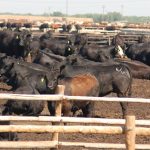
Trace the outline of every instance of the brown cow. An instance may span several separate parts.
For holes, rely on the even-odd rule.
[[[73,77],[66,77],[59,80],[59,84],[65,86],[65,95],[74,96],[98,96],[99,92],[99,83],[95,76],[94,76],[90,74],[81,74]],[[94,104],[92,102],[84,101],[83,102],[79,101],[68,101],[64,100],[63,102],[62,113],[65,116],[71,116],[75,114],[75,111],[81,109],[83,113],[83,116],[87,116],[89,117],[93,116],[94,112],[94,108],[93,106]],[[51,115],[53,115],[55,114],[55,110],[52,103],[50,102],[48,102],[49,112],[50,110]]]

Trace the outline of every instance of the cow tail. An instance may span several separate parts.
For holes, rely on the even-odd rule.
[[[132,93],[132,84],[133,80],[132,73],[130,68],[127,64],[121,63],[121,67],[122,66],[126,76],[129,78],[129,85],[125,93],[124,92],[125,96],[131,97]]]
[[[130,82],[128,90],[128,97],[131,97],[132,93],[132,86],[133,78],[131,73],[131,75]]]
[[[130,79],[129,86],[127,90],[127,93],[128,97],[131,97],[132,93],[132,86],[133,78],[131,70],[129,66],[125,64],[125,66],[128,71],[128,76]]]

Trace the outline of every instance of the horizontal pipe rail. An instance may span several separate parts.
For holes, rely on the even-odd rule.
[[[85,126],[81,125],[77,126],[74,125],[70,126],[60,126],[54,125],[56,126],[48,125],[0,125],[0,132],[25,132],[29,133],[33,132],[38,133],[56,133],[54,132],[63,133],[78,133],[91,134],[89,133],[98,134],[123,134],[125,130],[124,127],[118,126]],[[140,135],[149,136],[150,134],[150,128],[142,127],[136,127],[135,131],[136,133],[136,135]]]
[[[49,100],[54,101],[58,101],[63,99],[63,95],[39,95],[25,94],[12,94],[4,93],[0,93],[0,99],[5,100],[9,100],[7,99],[11,100],[15,100],[13,99],[18,100],[38,100],[45,101]]]
[[[0,142],[0,148],[6,149],[10,148],[11,149],[22,148],[20,149],[24,148],[28,149],[29,148],[37,148],[41,149],[50,148],[55,148],[58,144],[58,142],[56,141],[17,141],[19,142],[13,141],[8,141],[10,142],[5,141],[4,142]]]
[[[123,125],[125,124],[125,120],[123,119],[112,119],[96,118],[91,118],[75,117],[63,117],[47,116],[32,117],[18,116],[1,116],[0,119],[0,121],[28,121],[29,124],[30,120],[32,122],[36,122],[34,121],[41,122],[52,122],[73,123],[85,123],[98,124],[102,124],[119,125]],[[150,126],[150,120],[136,120],[135,123],[138,127],[138,125],[145,126]]]
[[[79,96],[64,96],[63,98],[67,100],[72,100],[87,101],[95,101],[110,102],[129,102],[144,103],[150,103],[150,99],[138,98],[126,98],[112,97],[93,97]]]
[[[106,149],[110,148],[121,149],[126,149],[126,148],[125,144],[121,144],[117,143],[119,144],[110,143],[112,144],[108,143],[89,143],[75,142],[59,142],[59,145],[65,146],[69,146],[78,147],[78,146],[86,148],[101,148],[105,149],[108,148]],[[136,144],[135,147],[137,149],[149,150],[150,148],[150,144]]]
[[[66,147],[71,146],[76,147],[91,148],[101,148],[105,149],[108,148],[106,149],[110,148],[121,149],[125,149],[126,148],[125,144],[118,144],[120,143],[116,144],[104,143],[91,143],[77,142],[59,142],[59,146],[68,146]]]
[[[112,144],[108,143],[90,143],[76,142],[59,142],[59,145],[66,146],[71,146],[78,147],[78,146],[86,148],[101,148],[106,149],[110,148],[121,149],[126,149],[126,148],[125,144],[121,144],[117,143],[119,144],[110,143]],[[136,149],[145,150],[149,150],[150,148],[150,144],[136,144],[135,147]]]
[[[120,149],[124,149],[126,148],[125,144],[118,144],[120,143],[116,144],[112,143],[113,144],[107,143],[92,143],[76,142],[64,142],[58,141],[60,142],[54,141],[21,141],[15,142],[17,141],[12,141],[6,142],[8,141],[4,141],[0,142],[0,147],[4,149],[8,149],[9,148],[13,149],[20,148],[38,148],[43,149],[50,148],[54,148],[58,146],[59,147],[64,146],[68,147],[72,146],[75,147],[92,148],[101,148],[106,149],[111,148]],[[149,150],[150,146],[149,144],[137,144],[135,145],[136,149],[147,150]]]
[[[91,134],[89,133],[98,134],[122,134],[124,129],[122,128],[124,127],[116,126],[84,126],[81,125],[77,126],[60,126],[54,125],[56,126],[46,125],[0,125],[0,132],[23,132],[32,133],[30,132],[39,133],[56,133],[54,132],[61,133],[76,133]]]
[[[126,98],[110,97],[99,97],[83,96],[74,96],[58,95],[57,94],[51,95],[37,95],[21,94],[12,94],[0,93],[0,99],[4,100],[8,100],[8,99],[12,100],[16,99],[14,100],[35,100],[52,101],[69,100],[86,101],[94,101],[111,102],[127,102],[144,103],[150,103],[150,99],[140,98]]]

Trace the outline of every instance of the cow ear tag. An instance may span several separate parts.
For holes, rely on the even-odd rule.
[[[68,48],[68,52],[69,51],[72,49]]]
[[[44,78],[41,78],[41,82],[44,82]]]
[[[71,41],[68,41],[68,45],[70,42]]]
[[[17,34],[16,39],[19,39],[18,35]]]

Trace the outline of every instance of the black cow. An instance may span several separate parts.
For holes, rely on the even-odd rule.
[[[31,29],[29,28],[32,28],[32,24],[30,23],[25,23],[24,22],[23,27]]]
[[[0,133],[0,141],[17,141],[18,139],[17,133],[13,133],[3,132],[4,133]],[[10,125],[10,121],[0,121],[0,125]],[[4,108],[3,104],[1,104],[0,107],[0,115],[2,115],[2,112]]]
[[[45,23],[41,24],[39,28],[41,31],[45,29],[48,29],[49,27],[48,23]]]
[[[102,47],[98,45],[94,44],[89,44],[91,45],[85,45],[85,46],[80,48],[79,54],[88,59],[91,60],[99,62],[104,62],[109,60],[110,59],[115,59],[113,58],[118,57],[122,58],[126,57],[124,53],[123,52],[122,48],[119,46],[108,46]]]
[[[62,32],[67,32],[67,26],[68,25],[64,24],[62,26],[62,31],[60,32],[64,33]]]
[[[75,55],[71,55],[67,57],[65,61],[66,61],[70,64],[75,65],[89,65],[87,66],[94,65],[102,65],[104,66],[109,64],[111,65],[115,64],[122,63],[130,67],[130,69],[132,73],[133,78],[142,79],[148,79],[149,81],[150,77],[150,66],[147,65],[139,61],[132,60],[126,59],[116,58],[111,60],[110,58],[107,62],[95,62],[84,58],[80,55],[73,54]]]
[[[22,24],[20,23],[12,23],[11,26],[11,28],[15,29],[16,31],[20,31],[20,29],[22,26]]]
[[[2,113],[4,115],[13,115],[13,113],[18,115],[31,116],[33,116],[31,115],[37,116],[43,111],[44,107],[44,102],[42,101],[31,101],[33,100],[25,101],[20,101],[12,100],[8,100],[4,106],[5,108]],[[14,94],[39,94],[39,92],[35,89],[29,85],[24,85],[26,86],[21,86],[14,91]]]
[[[147,65],[139,61],[133,60],[124,59],[120,59],[116,58],[115,61],[125,64],[129,66],[131,70],[133,78],[142,79],[146,79],[150,80],[150,66]]]
[[[143,35],[139,37],[138,42],[139,43],[145,43],[150,42],[150,37],[146,35]]]
[[[6,25],[6,23],[5,22],[1,22],[0,24],[0,28],[4,28]]]
[[[18,141],[18,137],[17,133],[13,133],[3,132],[5,133],[0,133],[0,141]],[[8,125],[6,124],[4,123],[4,125]]]
[[[96,44],[92,44],[88,45],[87,43],[86,36],[84,35],[81,36],[80,33],[75,39],[75,45],[80,45],[79,48],[79,54],[87,58],[88,59],[95,61],[104,62],[104,61],[108,61],[108,59],[112,59],[116,57],[125,58],[126,58],[126,56],[123,49],[125,49],[126,45],[125,46],[124,38],[119,35],[121,34],[116,35],[113,39],[112,42],[112,46],[103,46],[103,47]]]
[[[47,31],[47,32],[41,35],[40,37],[40,41],[43,41],[45,39],[53,39],[54,37],[53,36],[53,32],[51,31]]]
[[[13,23],[7,22],[6,25],[7,29],[10,30],[11,30],[11,24]]]
[[[124,51],[126,48],[125,40],[121,35],[119,32],[117,35],[113,37],[112,42],[111,44],[115,46],[119,46],[117,45],[121,46],[121,47]]]
[[[43,65],[44,66],[50,68],[48,69],[55,68],[59,69],[59,67],[62,61],[64,61],[66,58],[63,56],[53,54],[50,50],[47,49],[47,50],[40,51],[31,57],[32,62]]]
[[[1,58],[1,71],[0,69],[1,75],[7,76],[7,83],[13,86],[14,93],[33,94],[55,93],[54,92],[57,85],[57,73],[47,69],[48,68],[41,67],[32,69],[34,68],[32,67],[35,66],[39,66],[35,64],[32,66],[30,63],[26,63],[13,60],[7,57],[8,58]],[[11,114],[13,113],[25,115],[39,115],[39,113],[43,110],[44,104],[44,102],[38,101],[39,102],[31,101],[20,101],[22,102],[16,101],[12,101],[8,100],[8,101],[5,105],[5,109],[3,112],[3,114]]]
[[[78,34],[79,32],[82,28],[79,24],[75,24],[75,25],[77,32]]]
[[[20,42],[19,36],[19,33],[10,31],[6,30],[8,31],[0,31],[0,52],[6,53],[7,55],[14,56],[12,55],[17,55],[16,52],[17,54],[19,50],[20,52],[22,48],[19,44]]]
[[[71,44],[66,43],[62,43],[61,41],[54,39],[44,39],[40,41],[41,49],[45,49],[46,48],[52,51],[54,54],[63,56],[67,56],[73,54],[75,51],[75,47],[70,45]]]
[[[24,52],[26,48],[28,41],[30,41],[31,35],[30,33],[24,31],[20,32],[15,32],[7,30],[5,31],[0,31],[0,51],[1,53],[5,53],[9,56],[15,56],[16,58],[20,58],[20,57],[24,58]]]
[[[51,85],[56,85],[57,83],[57,77],[59,74],[59,69],[60,68],[56,69],[54,67],[50,69],[49,67],[49,69],[40,65],[26,62],[22,61],[9,57],[4,54],[1,54],[0,57],[0,73],[1,75],[5,75],[7,76],[9,80],[8,79],[10,85],[15,89],[22,84],[19,83],[22,83],[24,80],[25,82],[27,81],[22,79],[26,79],[26,76],[29,80],[30,79],[30,77],[33,84],[35,79],[37,83],[38,82],[38,78],[35,77],[38,77],[40,75],[47,78],[49,87]],[[32,80],[33,78],[33,82]]]
[[[114,26],[107,26],[106,25],[105,30],[111,31],[116,30],[116,27]]]
[[[75,35],[75,38],[74,45],[79,45],[83,47],[83,46],[87,44],[88,40],[88,37],[86,33],[79,33]]]
[[[37,39],[33,38],[32,40],[28,39],[26,40],[25,45],[25,50],[22,52],[24,52],[23,55],[23,59],[28,62],[33,62],[33,61],[37,55],[40,51],[40,43],[39,39]]]
[[[72,27],[72,24],[68,24],[67,26],[66,24],[67,32],[71,32],[70,31]]]
[[[131,94],[132,76],[130,69],[129,68],[129,67],[123,64],[112,64],[112,66],[110,63],[103,65],[98,64],[94,65],[68,65],[62,65],[61,70],[61,75],[60,75],[62,80],[66,77],[73,77],[77,75],[82,75],[88,73],[95,76],[99,83],[99,96],[104,96],[112,92],[116,93],[118,97],[123,97],[132,95]],[[122,108],[123,116],[125,116],[127,107],[127,103],[120,103]]]
[[[141,43],[129,45],[127,49],[125,51],[126,55],[130,58],[134,60],[137,60],[142,62],[148,65],[150,65],[150,42],[145,42],[147,43]]]
[[[64,32],[76,33],[80,32],[78,31],[82,29],[80,25],[78,24],[67,24],[69,25],[63,24],[62,27],[62,32],[61,30],[62,34]],[[73,28],[75,29],[72,29]]]

